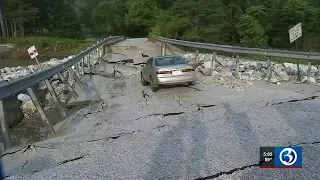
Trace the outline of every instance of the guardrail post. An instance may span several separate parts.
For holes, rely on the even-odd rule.
[[[300,69],[299,58],[297,61],[297,77],[298,75],[297,79],[298,77],[297,81],[300,82],[301,78]]]
[[[100,47],[97,48],[98,59],[100,59]]]
[[[308,82],[310,85],[311,81],[310,83],[311,71],[311,61],[308,61]]]
[[[267,71],[267,78],[269,82],[271,79],[272,73],[271,75],[272,69],[272,64],[271,57],[268,58]]]
[[[58,75],[61,80],[62,82],[63,80],[63,82],[67,88],[71,93],[74,98],[77,98],[78,96],[78,95],[75,91],[71,86],[64,76],[60,73],[58,73]]]
[[[49,81],[50,80],[45,80],[45,83],[51,95],[55,102],[55,103],[63,117],[67,116],[66,115],[66,113],[62,105],[55,92]]]
[[[87,56],[88,60],[87,61],[88,65],[87,66],[90,74],[91,72],[91,54],[90,52]]]
[[[200,50],[196,49],[196,55],[195,64],[198,64],[199,51]]]
[[[84,91],[84,87],[81,81],[74,71],[73,72],[72,68],[70,68],[68,69],[71,74],[74,78],[75,80],[78,84],[80,88]]]
[[[161,43],[161,56],[165,56],[166,54],[166,44],[165,43]]]
[[[85,65],[84,56],[82,59],[82,67],[81,65],[82,76],[86,75],[85,74],[84,65]]]
[[[213,62],[217,59],[217,55],[214,51],[212,54],[212,59],[210,68],[211,74],[209,75],[212,75],[214,70],[214,63]]]
[[[9,131],[9,127],[7,121],[6,123],[4,112],[4,108],[3,101],[0,100],[0,118],[1,130],[4,143],[5,150],[6,149],[10,147],[12,147],[12,139]]]
[[[235,71],[236,77],[240,78],[238,77],[240,77],[239,72],[239,68],[240,60],[239,55],[236,55],[236,67]]]
[[[40,104],[40,103],[34,93],[32,89],[31,88],[27,88],[28,93],[30,96],[34,104],[42,119],[47,129],[50,134],[54,134],[55,132],[55,131],[49,122],[48,118],[46,116]]]
[[[76,72],[79,77],[81,77],[79,67],[79,63],[78,61],[75,65]]]

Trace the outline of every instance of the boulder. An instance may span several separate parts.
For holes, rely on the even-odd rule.
[[[255,80],[262,80],[263,78],[264,73],[260,71],[255,71],[257,72],[253,73],[252,78],[253,76]]]
[[[225,67],[227,66],[227,60],[224,59],[226,58],[219,56],[217,56],[216,61],[217,62],[222,66]]]
[[[245,80],[249,80],[250,76],[245,75],[241,75],[240,78],[240,79]]]
[[[301,81],[303,82],[301,83],[308,83],[308,77],[306,76],[304,76]],[[314,77],[310,77],[310,84],[316,84],[316,81]]]
[[[239,72],[245,72],[246,70],[244,65],[239,65]]]
[[[264,74],[267,74],[268,71],[267,68],[261,68],[261,72]]]
[[[295,75],[297,71],[297,65],[292,63],[285,63],[283,64],[288,75]]]
[[[224,77],[229,77],[233,76],[232,72],[231,72],[227,69],[222,69],[224,70],[220,71],[220,75]]]
[[[214,69],[217,63],[214,61],[205,61],[202,66],[205,68],[210,69],[211,69],[211,66],[213,62],[213,67],[212,65],[213,69]]]
[[[9,67],[5,67],[4,70],[5,74],[6,72],[7,74],[12,72],[12,71]]]
[[[204,68],[200,66],[199,68],[198,66],[199,71],[205,76],[211,76],[211,70],[207,68]]]
[[[260,61],[257,63],[259,68],[266,68],[267,70],[268,64],[268,63],[264,61]]]
[[[270,83],[272,83],[276,84],[280,81],[276,78],[274,77],[272,77],[270,81]]]
[[[251,77],[249,76],[252,76],[255,71],[253,70],[247,70],[247,71],[243,73],[243,75]]]
[[[7,99],[3,100],[3,106],[5,119],[8,123],[9,126],[12,126],[18,123],[22,120],[23,116],[23,113],[20,107],[22,103],[16,96],[13,96]]]
[[[26,102],[23,104],[23,110],[36,110],[36,108],[32,101],[33,100],[30,100]]]
[[[253,69],[257,69],[258,67],[258,62],[256,61],[251,61],[249,65],[250,68]]]
[[[214,70],[212,74],[212,76],[216,76],[220,75],[219,72],[218,72]]]
[[[249,69],[251,62],[249,61],[245,61],[243,62],[239,63],[242,65],[243,65],[243,66],[245,70]]]
[[[311,73],[315,73],[314,74],[318,72],[318,68],[315,66],[311,66]]]
[[[220,73],[221,71],[225,70],[225,68],[221,66],[218,66],[214,69]]]
[[[18,100],[19,100],[23,102],[26,102],[31,100],[30,96],[29,96],[25,94],[20,94],[17,96]]]
[[[227,67],[231,70],[235,70],[236,68],[236,62],[231,60],[229,61],[227,61]]]
[[[282,64],[275,64],[273,68],[274,69],[274,73],[275,72],[278,74],[286,69],[285,68]]]
[[[193,62],[195,60],[196,56],[194,53],[187,53],[189,54],[185,54],[184,57],[186,58],[191,62]]]
[[[289,81],[290,78],[285,71],[282,71],[276,74],[281,78],[282,81]]]

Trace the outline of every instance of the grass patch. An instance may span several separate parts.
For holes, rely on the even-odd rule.
[[[30,46],[34,45],[37,49],[39,53],[39,59],[46,60],[53,57],[61,58],[66,57],[70,55],[75,55],[96,43],[96,41],[90,40],[80,40],[64,38],[48,37],[19,37],[15,38],[0,38],[0,43],[3,44],[8,43],[16,45],[12,52],[7,55],[7,58],[12,60],[17,59],[30,59],[28,55],[27,50]]]

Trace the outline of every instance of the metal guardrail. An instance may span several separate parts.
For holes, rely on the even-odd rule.
[[[261,55],[271,57],[276,57],[293,58],[297,59],[316,60],[320,60],[320,53],[298,52],[294,51],[280,50],[266,49],[254,48],[250,48],[237,46],[223,45],[219,45],[210,43],[206,43],[194,42],[180,40],[172,39],[161,37],[155,37],[158,41],[166,43],[185,46],[197,48],[202,49],[207,49],[211,50],[222,51],[232,53],[248,54],[257,55]]]
[[[107,38],[101,40],[101,42],[100,42],[77,55],[71,59],[61,64],[51,68],[31,74],[27,75],[27,76],[16,79],[4,84],[0,85],[0,100],[2,100],[25,90],[29,87],[31,87],[54,76],[55,75],[62,72],[66,70],[78,62],[90,53],[94,51],[98,48],[103,45],[111,45],[119,42],[125,40],[125,37],[121,36],[117,36],[113,37]]]
[[[91,99],[78,99],[81,93],[85,98],[87,93],[91,93],[88,90],[92,91],[92,89],[85,89],[84,85],[81,80],[81,77],[84,77],[86,73],[86,68],[91,74],[92,70],[92,67],[95,67],[94,57],[91,61],[91,55],[96,55],[95,58],[99,61],[105,51],[105,47],[117,43],[126,39],[126,38],[121,36],[117,36],[101,40],[91,47],[85,50],[71,59],[61,64],[48,69],[37,72],[11,81],[6,83],[1,82],[0,89],[0,118],[1,130],[4,144],[5,148],[11,147],[13,145],[12,140],[9,129],[8,118],[7,114],[11,112],[5,112],[6,107],[10,101],[5,101],[11,98],[17,98],[16,95],[27,90],[27,94],[29,94],[34,105],[49,133],[54,135],[55,131],[53,126],[48,119],[43,108],[42,109],[41,103],[38,99],[32,87],[33,87],[41,82],[44,82],[48,89],[50,94],[54,101],[56,106],[59,110],[63,118],[67,116],[65,109],[63,106],[49,80],[51,78],[55,75],[58,75],[59,79],[64,83],[66,87],[71,93],[74,98],[80,101],[94,101],[99,98],[94,99],[90,95]],[[76,88],[72,88],[68,80],[64,77],[62,73],[64,71],[68,71],[75,81],[77,85],[81,90],[76,93]],[[75,68],[75,72],[72,68],[73,65]],[[81,66],[81,73],[80,70],[80,64]],[[84,61],[87,60],[87,63]]]

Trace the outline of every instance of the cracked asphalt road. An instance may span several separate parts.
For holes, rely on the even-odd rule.
[[[320,100],[314,96],[319,96],[316,86],[306,85],[300,88],[308,88],[302,93],[298,93],[295,86],[276,90],[269,85],[258,83],[244,91],[230,91],[223,87],[218,86],[198,84],[190,88],[186,86],[172,87],[161,89],[156,93],[151,92],[150,87],[142,87],[138,74],[130,77],[114,79],[94,75],[92,77],[100,92],[104,102],[83,109],[66,127],[69,133],[65,135],[22,148],[12,149],[2,156],[8,179],[146,179],[150,180],[171,179],[311,179],[319,179],[320,153]],[[303,169],[259,169],[259,146],[296,145],[303,146]]]

